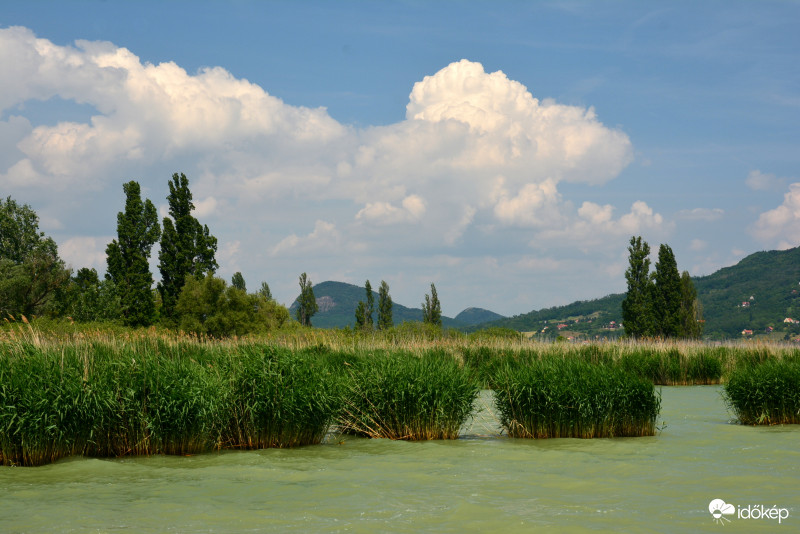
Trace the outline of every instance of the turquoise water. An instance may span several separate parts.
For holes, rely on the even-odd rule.
[[[0,532],[447,532],[608,531],[705,532],[798,531],[800,522],[800,425],[750,428],[731,423],[718,387],[664,387],[661,418],[666,426],[659,435],[650,438],[521,440],[498,437],[498,425],[488,409],[482,412],[458,440],[417,443],[332,436],[326,444],[298,449],[216,453],[189,457],[153,457],[107,460],[72,458],[39,468],[0,468]],[[790,516],[779,525],[777,520],[732,518],[723,525],[716,524],[707,507],[716,497],[738,507],[761,505],[786,509]],[[480,403],[488,405],[490,392],[483,392]]]

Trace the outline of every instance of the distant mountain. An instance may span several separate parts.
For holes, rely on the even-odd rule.
[[[740,338],[743,330],[752,330],[754,335],[767,335],[773,339],[797,338],[800,333],[800,323],[783,322],[788,318],[800,321],[800,246],[789,250],[759,252],[749,255],[734,266],[724,268],[710,275],[693,278],[703,310],[706,338]],[[495,326],[508,327],[521,331],[554,334],[573,334],[579,336],[616,336],[622,333],[615,325],[622,322],[621,304],[626,294],[620,293],[593,300],[579,301],[563,306],[552,307],[482,324],[478,327]]]
[[[365,287],[342,282],[326,281],[313,286],[313,290],[319,310],[311,319],[313,326],[323,328],[342,328],[346,326],[355,326],[355,311],[359,302],[366,299]],[[407,321],[422,321],[423,317],[421,308],[409,308],[394,301],[393,306],[393,321],[395,325]],[[442,317],[443,326],[451,328],[463,327],[465,324],[448,317]],[[373,291],[375,306],[373,320],[377,325],[377,308],[379,300],[378,292]],[[293,318],[298,305],[297,298],[289,308]]]
[[[482,308],[471,307],[464,310],[457,315],[453,320],[466,325],[476,325],[493,321],[499,320],[504,318],[504,316]]]

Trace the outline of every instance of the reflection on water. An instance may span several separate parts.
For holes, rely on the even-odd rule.
[[[544,528],[561,531],[599,530],[680,531],[719,531],[707,508],[715,497],[736,505],[760,504],[788,508],[791,516],[779,526],[772,520],[733,520],[725,526],[725,532],[784,529],[795,532],[800,524],[800,425],[760,428],[731,424],[718,387],[664,387],[661,418],[666,426],[658,436],[645,438],[518,440],[502,437],[497,422],[487,408],[465,428],[463,440],[410,443],[331,436],[327,444],[296,449],[217,453],[188,457],[157,457],[110,460],[75,458],[38,468],[0,468],[0,532],[100,532],[123,530],[134,532],[205,532],[306,531],[311,532],[526,531]],[[490,407],[488,391],[478,401]]]

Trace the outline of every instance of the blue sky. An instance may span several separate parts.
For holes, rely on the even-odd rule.
[[[629,237],[642,234],[655,250],[661,242],[673,246],[680,269],[702,276],[756,251],[800,245],[800,2],[57,2],[4,2],[0,19],[0,193],[35,207],[44,230],[58,241],[62,256],[75,268],[91,266],[104,271],[104,247],[115,234],[116,212],[123,208],[122,183],[135,178],[164,213],[169,176],[178,171],[189,176],[199,218],[219,238],[219,274],[227,279],[239,269],[252,289],[267,280],[277,298],[288,305],[296,295],[301,271],[314,281],[389,282],[394,301],[415,307],[434,282],[447,316],[473,305],[508,315],[623,291]]]

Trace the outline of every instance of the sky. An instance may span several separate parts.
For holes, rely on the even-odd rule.
[[[435,283],[444,314],[452,317],[467,307],[482,307],[507,316],[625,291],[628,241],[641,234],[655,252],[662,243],[672,246],[680,270],[705,276],[754,252],[800,246],[800,1],[738,1],[454,2],[54,1],[3,2],[0,12],[0,195],[31,206],[40,216],[40,229],[57,241],[60,254],[73,269],[92,267],[105,272],[105,246],[116,237],[116,214],[124,208],[123,182],[136,180],[164,217],[171,174],[187,174],[198,218],[218,239],[218,274],[227,280],[239,270],[252,291],[266,280],[277,300],[289,306],[299,292],[298,276],[305,271],[314,283],[333,280],[376,287],[385,279],[395,302],[416,307]],[[151,262],[157,279],[157,248]]]

